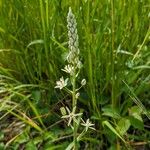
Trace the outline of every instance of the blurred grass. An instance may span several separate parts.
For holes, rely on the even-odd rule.
[[[79,45],[82,57],[83,66],[81,78],[87,78],[87,86],[81,94],[80,104],[89,109],[90,114],[99,118],[102,119],[102,108],[107,105],[111,105],[119,110],[120,113],[126,114],[133,103],[129,96],[128,97],[129,92],[122,80],[126,81],[129,86],[133,88],[136,95],[146,106],[150,97],[149,91],[150,75],[149,67],[150,65],[150,49],[149,44],[150,30],[149,11],[150,9],[149,0],[121,0],[77,0],[73,1],[69,0],[50,0],[52,1],[45,0],[33,1],[21,0],[0,0],[0,75],[3,75],[13,79],[11,82],[5,78],[1,77],[4,82],[14,83],[19,85],[24,84],[32,84],[37,86],[32,88],[27,91],[33,93],[36,91],[42,95],[42,102],[38,99],[38,105],[45,107],[44,103],[46,103],[46,107],[50,108],[51,106],[59,101],[60,96],[58,96],[54,90],[55,82],[61,75],[61,69],[64,63],[63,57],[68,50],[67,47],[68,36],[67,38],[66,18],[69,6],[71,6],[76,17],[79,36]],[[31,107],[38,117],[38,111],[34,103]],[[63,96],[62,92],[61,99]]]

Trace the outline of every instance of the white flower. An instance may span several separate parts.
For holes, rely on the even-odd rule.
[[[95,128],[91,126],[94,126],[94,124],[92,124],[89,120],[88,118],[86,121],[86,123],[82,118],[83,123],[80,124],[84,126],[85,126],[86,130],[85,128],[86,132],[89,128],[95,130]]]
[[[63,70],[62,68],[61,70],[72,75],[74,74],[74,70],[75,70],[73,66],[71,65],[66,65]]]
[[[65,115],[60,118],[66,118],[64,119],[68,118],[69,119],[68,122],[68,126],[70,126],[70,125],[72,121],[72,120],[76,122],[77,124],[77,119],[76,118],[77,116],[81,116],[82,114],[83,113],[79,113],[75,114],[76,108],[75,106],[72,111],[73,112],[70,111],[68,107],[66,107],[66,109],[68,113],[68,115]]]
[[[63,89],[62,88],[66,86],[67,86],[68,78],[64,80],[64,78],[62,76],[59,81],[56,81],[57,86],[56,84],[55,88]]]
[[[82,87],[83,86],[86,85],[86,80],[84,78],[81,82]]]

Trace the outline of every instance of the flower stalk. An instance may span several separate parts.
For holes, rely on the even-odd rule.
[[[80,95],[79,90],[86,84],[86,80],[82,78],[81,85],[78,89],[76,83],[82,64],[80,60],[79,55],[80,51],[78,46],[79,46],[77,29],[77,25],[75,17],[73,13],[72,12],[71,8],[69,8],[67,19],[68,36],[69,40],[68,44],[69,52],[66,59],[68,63],[64,68],[65,69],[60,69],[70,75],[70,77],[66,79],[65,80],[62,76],[60,79],[60,81],[57,81],[56,84],[55,88],[59,88],[60,90],[64,88],[65,88],[66,91],[69,91],[69,95],[71,92],[72,98],[72,112],[68,107],[64,108],[61,108],[62,114],[63,116],[60,118],[67,119],[68,121],[68,126],[70,126],[73,130],[73,149],[76,150],[78,149],[77,143],[82,136],[86,133],[89,128],[91,129],[95,129],[91,126],[95,126],[89,120],[88,118],[86,122],[81,118],[82,114],[83,113],[76,113],[77,103],[78,98]],[[84,129],[78,137],[77,131],[79,126],[80,125],[84,127]],[[69,78],[72,87],[71,90],[67,88],[67,85],[69,81]],[[65,114],[68,113],[67,115]]]
[[[76,108],[77,104],[76,91],[76,81],[77,73],[76,75],[77,69],[79,69],[77,65],[80,63],[79,60],[79,55],[78,57],[79,53],[78,42],[78,37],[76,25],[76,22],[74,14],[72,12],[71,8],[69,8],[69,12],[67,18],[68,26],[67,24],[68,29],[69,45],[69,53],[67,57],[69,59],[67,59],[69,64],[73,66],[74,70],[73,74],[70,74],[72,79],[72,108]],[[77,148],[77,129],[76,122],[73,122],[73,136],[74,146],[74,150],[78,149]]]

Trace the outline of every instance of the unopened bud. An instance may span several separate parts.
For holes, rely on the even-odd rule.
[[[75,96],[76,98],[77,100],[80,95],[79,91],[78,94],[77,92]]]
[[[82,87],[83,86],[86,85],[86,80],[84,78],[81,82]]]

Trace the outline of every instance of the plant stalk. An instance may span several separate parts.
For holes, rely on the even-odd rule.
[[[116,104],[115,95],[115,80],[114,65],[114,29],[115,31],[114,26],[114,0],[111,0],[111,73],[112,87],[111,97],[112,103],[112,107],[114,108]]]
[[[72,84],[73,91],[72,94],[72,105],[73,109],[72,107],[73,110],[75,106],[75,109],[77,104],[76,93],[76,74],[74,74]],[[76,122],[73,122],[73,129],[74,127],[73,132],[73,136],[74,146],[74,150],[77,150],[77,131]]]

